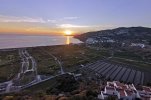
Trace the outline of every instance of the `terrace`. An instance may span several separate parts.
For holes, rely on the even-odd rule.
[[[105,60],[100,61],[102,60],[98,61],[97,61],[93,63],[89,64],[84,67],[86,71],[87,69],[88,71],[88,69],[99,74],[104,77],[108,80],[111,81],[109,80],[114,81],[118,81],[126,83],[132,83],[136,85],[143,84],[147,83],[148,81],[146,77],[148,77],[146,73],[147,72],[143,72],[137,69],[132,69],[132,67],[127,65],[116,63],[115,63]]]

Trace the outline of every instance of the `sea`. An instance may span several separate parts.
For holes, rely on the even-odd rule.
[[[45,46],[59,45],[63,45],[67,44],[67,45],[71,43],[75,44],[82,43],[80,40],[73,38],[73,36],[53,36],[49,35],[47,36],[27,35],[6,35],[2,34],[4,35],[0,35],[0,49],[16,48],[27,47]]]

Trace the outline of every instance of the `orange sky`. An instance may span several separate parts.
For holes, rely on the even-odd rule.
[[[16,22],[3,22],[1,23],[0,24],[0,33],[4,34],[6,33],[10,33],[15,34],[13,33],[20,34],[31,34],[46,35],[64,35],[64,31],[68,30],[72,31],[73,34],[78,34],[86,32],[89,30],[91,31],[92,30],[97,30],[93,27],[75,26],[76,25],[67,24],[55,26],[48,25],[45,23],[35,23],[19,22],[20,23]]]
[[[61,35],[63,34],[65,30],[70,30],[74,32],[74,34],[84,33],[84,32],[101,30],[114,28],[121,27],[142,26],[147,27],[151,27],[151,12],[150,14],[151,8],[151,0],[0,0],[0,34],[8,33],[31,34],[50,34]]]
[[[23,34],[27,33],[28,34],[41,34],[39,35],[45,34],[49,34],[47,35],[51,34],[55,34],[56,35],[64,33],[62,31],[64,30],[60,29],[54,28],[48,26],[42,25],[38,25],[34,23],[0,23],[0,33],[10,33]]]
[[[52,35],[63,35],[65,30],[69,30],[74,31],[72,32],[77,34],[80,33],[85,32],[85,29],[78,27],[79,28],[67,27],[54,27],[47,25],[39,23],[18,23],[12,22],[14,23],[0,23],[0,33],[9,33],[24,34],[35,34],[44,35],[42,34],[46,35],[44,34],[49,35],[49,34]]]
[[[22,34],[30,34],[47,35],[64,35],[64,31],[68,30],[72,31],[73,34],[78,34],[90,31],[101,30],[101,29],[110,28],[111,25],[88,25],[72,24],[68,24],[68,21],[72,21],[73,20],[78,19],[78,17],[68,17],[52,20],[45,19],[45,21],[43,18],[29,17],[22,17],[12,16],[0,15],[0,34],[8,33]]]

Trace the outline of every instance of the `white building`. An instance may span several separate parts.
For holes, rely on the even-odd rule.
[[[139,43],[131,43],[130,47],[131,46],[133,47],[137,47],[144,48],[145,46],[145,44]]]
[[[118,100],[119,99],[128,100],[132,100],[133,98],[133,100],[137,98],[142,98],[139,91],[137,91],[137,90],[133,84],[128,85],[126,84],[121,83],[117,81],[112,81],[114,82],[107,82],[107,86],[106,84],[104,91],[102,93],[104,94],[99,94],[98,99],[103,97],[103,98],[107,98],[109,96],[116,96]]]
[[[86,40],[86,44],[93,44],[98,43],[98,40],[97,40],[93,38],[89,38]]]

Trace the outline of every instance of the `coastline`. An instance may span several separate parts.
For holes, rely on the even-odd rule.
[[[24,48],[33,47],[48,46],[63,45],[67,45],[71,43],[76,44],[81,43],[83,42],[78,39],[72,36],[36,36],[38,35],[34,36],[26,35],[27,36],[21,35],[13,35],[9,36],[5,35],[3,35],[0,37],[0,41],[2,41],[0,45],[0,50],[7,49],[11,49]]]

